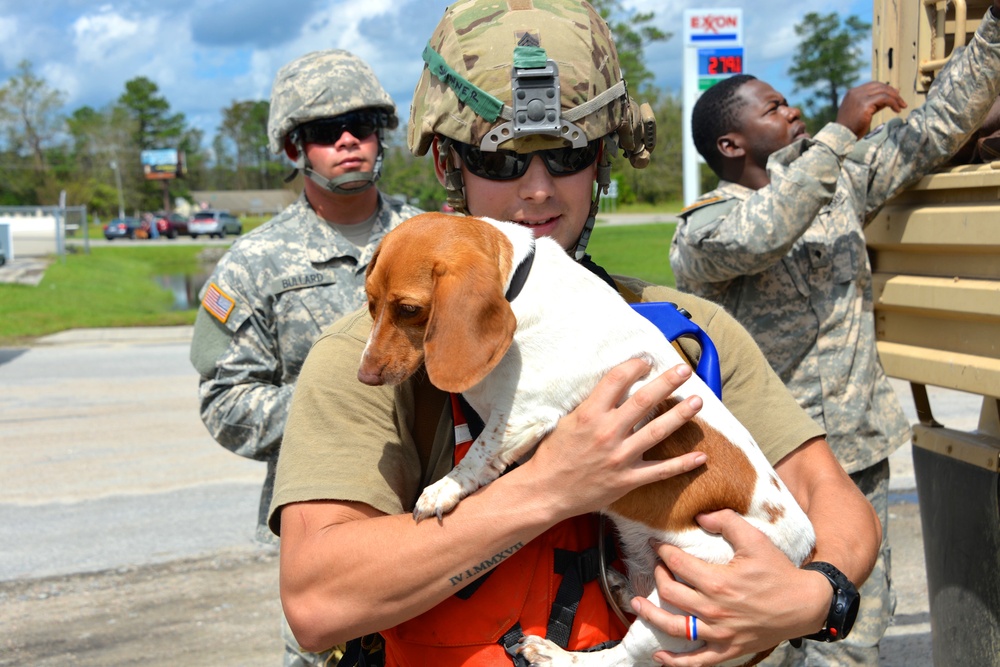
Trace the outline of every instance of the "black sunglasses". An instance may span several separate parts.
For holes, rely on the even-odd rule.
[[[555,176],[563,176],[577,173],[591,166],[595,161],[599,152],[600,140],[596,139],[581,148],[572,148],[568,147],[543,150],[527,153],[519,153],[507,150],[498,150],[494,152],[487,152],[473,146],[459,142],[454,142],[454,148],[470,172],[479,177],[491,180],[513,180],[524,175],[533,157],[538,156],[542,159],[549,173]]]
[[[354,137],[359,140],[365,140],[377,131],[383,124],[378,113],[360,111],[346,113],[333,118],[316,120],[300,126],[301,137],[304,142],[323,145],[334,145],[346,130]]]

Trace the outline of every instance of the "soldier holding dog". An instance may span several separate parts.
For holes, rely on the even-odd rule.
[[[613,369],[579,407],[563,419],[526,462],[461,502],[443,521],[414,522],[409,513],[421,488],[450,469],[459,416],[443,395],[418,376],[396,388],[364,386],[355,378],[371,319],[361,310],[332,326],[310,351],[295,392],[278,469],[269,525],[281,536],[281,598],[293,630],[304,645],[318,650],[365,634],[362,651],[368,661],[381,633],[387,664],[518,664],[513,642],[519,633],[562,635],[569,649],[579,650],[622,637],[625,628],[605,601],[589,564],[599,549],[592,512],[640,485],[696,469],[706,458],[697,452],[658,463],[643,461],[642,452],[697,413],[700,399],[690,399],[633,433],[647,406],[669,396],[690,373],[686,366],[671,370],[619,405],[626,388],[649,369],[637,359]],[[794,402],[747,333],[718,306],[698,298],[624,278],[610,278],[585,252],[599,204],[592,187],[608,185],[611,154],[620,150],[638,168],[647,162],[654,137],[653,118],[627,95],[608,25],[588,3],[572,0],[541,3],[464,0],[449,7],[424,51],[425,66],[410,109],[409,144],[415,155],[430,153],[451,205],[462,213],[516,221],[558,241],[573,256],[632,300],[674,301],[688,310],[722,350],[723,400],[749,428],[818,530],[817,560],[830,562],[859,584],[871,570],[882,533],[873,510],[835,460],[819,428]],[[728,565],[709,565],[671,546],[661,546],[657,583],[661,598],[686,612],[678,616],[637,600],[634,610],[669,634],[689,638],[694,628],[706,645],[689,654],[656,653],[658,663],[686,666],[705,665],[772,647],[782,640],[845,629],[845,619],[830,614],[835,591],[823,573],[798,569],[759,532],[728,509],[700,517],[701,526],[730,540],[738,556]],[[578,596],[570,614],[556,590],[578,575]],[[538,81],[557,95],[536,94]]]

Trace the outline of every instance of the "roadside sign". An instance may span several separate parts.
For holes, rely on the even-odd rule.
[[[699,9],[685,10],[683,40],[684,47],[683,108],[682,118],[684,205],[692,203],[700,193],[700,164],[702,160],[695,149],[691,132],[691,119],[693,106],[702,92],[721,80],[744,72],[742,8],[729,9]]]

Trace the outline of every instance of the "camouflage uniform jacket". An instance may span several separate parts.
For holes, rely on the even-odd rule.
[[[274,539],[265,523],[272,493],[275,465],[295,381],[311,345],[327,326],[365,303],[364,272],[380,239],[402,221],[421,212],[417,208],[393,201],[380,193],[377,217],[367,245],[360,250],[315,214],[304,194],[288,208],[257,229],[237,240],[217,264],[204,293],[214,285],[234,306],[224,323],[200,307],[192,344],[191,357],[201,376],[199,387],[201,417],[212,436],[226,448],[246,458],[267,461],[268,471],[261,497],[258,538]]]
[[[770,156],[767,166],[771,184],[755,191],[726,181],[683,212],[669,255],[679,288],[724,305],[753,335],[773,367],[807,412],[826,429],[832,449],[848,472],[856,472],[882,460],[909,438],[908,424],[877,357],[871,271],[862,230],[887,200],[948,159],[980,124],[1000,90],[1000,24],[989,11],[973,40],[938,76],[922,107],[913,110],[905,123],[896,119],[860,142],[848,129],[832,122],[811,138],[800,140]]]

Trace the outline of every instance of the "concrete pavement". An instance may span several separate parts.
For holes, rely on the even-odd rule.
[[[47,257],[26,257],[6,261],[0,265],[0,283],[8,283],[37,286],[44,276],[45,271],[52,260]]]
[[[0,580],[57,575],[193,557],[222,548],[256,549],[254,536],[257,501],[266,466],[228,452],[213,442],[198,416],[197,375],[187,358],[192,327],[151,328],[74,330],[44,337],[32,348],[0,349],[0,545]]]

